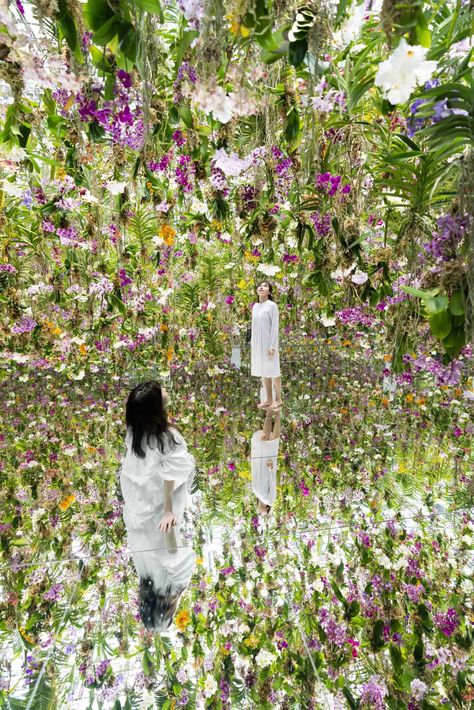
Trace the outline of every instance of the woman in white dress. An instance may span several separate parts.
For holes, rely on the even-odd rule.
[[[195,564],[195,554],[190,546],[182,547],[179,527],[182,521],[188,494],[195,472],[195,458],[189,453],[184,439],[178,430],[168,424],[166,412],[167,394],[156,381],[142,383],[133,389],[128,398],[126,408],[126,419],[127,431],[125,440],[127,451],[122,461],[120,481],[124,501],[123,516],[128,534],[128,540],[134,564],[140,580],[140,614],[145,627],[157,631],[166,630],[174,617],[181,593],[189,584]]]
[[[259,408],[270,408],[274,411],[280,410],[282,404],[281,395],[281,379],[279,353],[279,310],[272,297],[272,285],[267,281],[263,281],[256,286],[259,301],[253,305],[252,314],[251,345],[251,376],[262,377],[266,395],[265,401],[259,404]],[[275,398],[273,398],[273,386],[275,391]]]
[[[251,444],[251,457],[252,489],[258,500],[257,513],[268,514],[276,499],[276,483],[277,461],[281,429],[281,411],[275,412],[275,420],[272,431],[272,411],[268,409],[263,429],[255,432],[252,437]]]

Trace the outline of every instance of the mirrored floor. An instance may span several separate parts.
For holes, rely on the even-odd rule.
[[[1,694],[4,708],[258,708],[415,707],[468,707],[471,683],[473,607],[472,404],[452,389],[430,389],[422,383],[389,388],[378,370],[320,347],[286,351],[282,410],[272,414],[258,408],[263,395],[258,378],[250,378],[245,349],[239,367],[209,368],[208,363],[185,364],[166,374],[136,368],[115,379],[99,376],[73,384],[48,371],[5,370],[2,379],[5,424],[1,444],[6,456],[1,472]],[[124,522],[118,473],[123,449],[125,400],[133,384],[154,377],[166,382],[171,395],[169,418],[178,424],[198,465],[183,521],[173,544],[131,549]],[[144,627],[142,604],[145,596],[134,563],[138,554],[173,567],[185,586],[169,628],[161,635]]]

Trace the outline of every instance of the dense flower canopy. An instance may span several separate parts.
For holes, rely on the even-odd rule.
[[[0,364],[5,426],[0,438],[2,585],[0,696],[8,707],[84,707],[86,695],[98,707],[463,708],[474,698],[472,670],[472,443],[474,299],[472,4],[468,1],[316,0],[306,3],[275,0],[0,0]],[[200,557],[192,586],[177,615],[172,639],[151,636],[138,624],[136,582],[130,570],[116,477],[123,436],[123,400],[131,384],[153,375],[172,389],[171,418],[185,430],[199,460],[193,542]],[[249,503],[248,446],[256,421],[249,378],[228,365],[233,343],[244,345],[257,283],[271,278],[280,311],[282,352],[288,399],[275,519],[261,522]]]

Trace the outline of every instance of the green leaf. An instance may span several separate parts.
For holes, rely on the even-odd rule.
[[[423,299],[430,298],[434,296],[439,292],[439,288],[433,289],[435,290],[426,291],[403,285],[402,284],[401,289],[409,294]]]
[[[105,56],[104,51],[93,45],[89,46],[89,51],[92,61],[93,65],[101,71],[108,73],[112,73],[112,67],[110,63]]]
[[[176,63],[176,71],[181,64],[184,56],[194,39],[195,39],[199,36],[199,32],[196,30],[189,30],[184,32],[183,36],[180,42],[177,50]]]
[[[187,104],[178,104],[177,109],[178,113],[184,124],[189,128],[193,128],[193,119],[192,114],[190,108]]]
[[[394,644],[390,644],[389,651],[392,664],[395,674],[398,675],[401,673],[402,665],[403,661],[401,652],[398,646]]]
[[[68,7],[66,0],[59,0],[58,5],[59,12],[56,18],[62,34],[75,57],[78,62],[83,63],[84,60],[78,40],[78,35],[76,25],[72,14]]]
[[[308,48],[308,43],[306,38],[295,41],[289,43],[288,55],[290,64],[296,67],[300,66],[304,59],[306,55]]]
[[[127,23],[126,25],[122,25],[119,35],[120,37],[119,46],[121,51],[125,56],[128,59],[132,62],[136,62],[138,49],[139,34],[131,24]]]
[[[165,22],[164,21],[163,11],[159,0],[134,0],[134,3],[137,8],[145,12],[158,15],[161,23]]]
[[[450,313],[446,310],[440,312],[432,314],[429,320],[430,328],[434,336],[442,340],[450,333],[452,327]]]
[[[349,705],[352,710],[357,710],[358,705],[355,700],[350,690],[347,686],[342,687],[342,692],[347,700]]]
[[[92,38],[94,43],[100,45],[105,45],[113,39],[118,33],[121,26],[121,22],[119,17],[116,15],[114,15],[109,19],[94,33]]]
[[[431,314],[438,313],[445,311],[448,306],[449,300],[448,296],[444,295],[439,295],[434,297],[425,299],[424,304],[427,312]]]
[[[88,0],[84,9],[84,16],[89,28],[95,32],[105,24],[111,17],[116,16],[112,7],[107,0]]]
[[[464,300],[464,293],[461,291],[457,291],[453,293],[449,300],[449,310],[453,315],[458,316],[464,315],[465,311]]]

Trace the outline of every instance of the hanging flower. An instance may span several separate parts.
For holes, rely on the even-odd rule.
[[[398,104],[407,102],[416,85],[429,80],[437,67],[437,61],[429,61],[425,59],[428,49],[419,45],[408,45],[404,38],[389,58],[380,64],[374,81],[375,85],[383,90],[390,103]]]
[[[160,227],[159,231],[159,235],[168,246],[173,246],[174,243],[174,239],[176,235],[176,230],[172,228],[169,224],[165,224]]]
[[[187,609],[179,611],[175,618],[175,622],[180,631],[183,632],[186,628],[190,622],[190,615]]]

